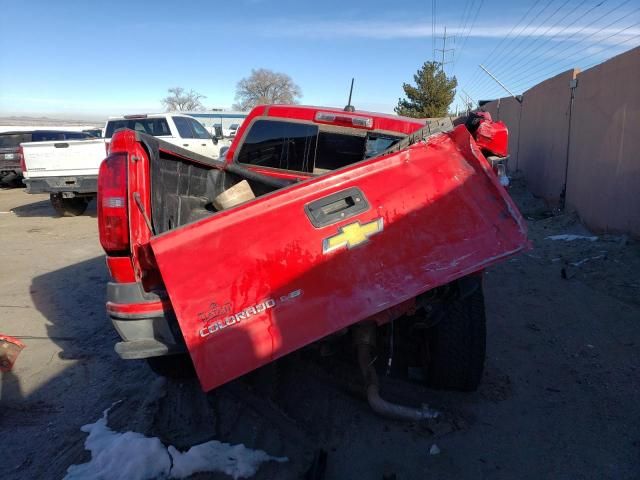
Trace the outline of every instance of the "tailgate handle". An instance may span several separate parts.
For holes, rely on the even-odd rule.
[[[305,205],[305,211],[313,226],[318,227],[323,227],[354,216],[363,212],[369,209],[368,201],[360,189],[354,187],[335,193],[323,198],[316,200]]]
[[[67,143],[55,143],[54,146],[56,148],[68,148],[69,146],[69,144]]]

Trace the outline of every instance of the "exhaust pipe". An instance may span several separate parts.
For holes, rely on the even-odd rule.
[[[420,421],[437,418],[439,416],[439,412],[424,406],[421,408],[416,408],[393,403],[385,400],[380,396],[379,381],[374,365],[374,360],[372,354],[375,348],[376,342],[376,325],[370,321],[356,326],[354,330],[354,338],[356,345],[359,365],[364,378],[367,397],[368,402],[373,411],[380,415],[400,420],[416,421]]]

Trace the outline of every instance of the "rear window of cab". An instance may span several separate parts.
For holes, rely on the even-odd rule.
[[[167,120],[164,118],[137,118],[133,119],[125,119],[108,121],[105,132],[105,138],[111,138],[116,131],[120,129],[127,128],[139,132],[148,134],[154,136],[169,136],[171,133]]]
[[[237,162],[245,164],[308,173],[321,173],[343,167],[377,155],[399,141],[402,137],[368,131],[352,129],[345,131],[319,129],[319,125],[284,121],[259,119],[252,123],[247,132],[237,156]]]
[[[16,133],[14,134],[0,134],[0,148],[15,148],[19,147],[20,143],[24,143],[31,142],[31,133]]]

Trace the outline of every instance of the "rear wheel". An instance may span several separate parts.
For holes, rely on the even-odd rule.
[[[158,375],[171,379],[178,380],[190,379],[195,377],[195,370],[189,354],[184,354],[177,354],[164,356],[152,357],[146,359],[148,364],[152,371]]]
[[[63,198],[61,194],[50,194],[50,201],[55,211],[61,216],[66,217],[70,217],[82,215],[86,210],[90,199],[87,197],[81,197]]]
[[[22,178],[14,172],[7,173],[0,173],[0,187],[18,187],[23,186]]]
[[[486,349],[486,320],[481,280],[477,279],[477,284],[472,291],[462,298],[457,298],[450,301],[442,318],[437,324],[426,331],[426,338],[425,373],[428,385],[433,388],[466,391],[473,391],[477,389],[480,383],[483,373]]]

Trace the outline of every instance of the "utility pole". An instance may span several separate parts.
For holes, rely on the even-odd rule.
[[[522,103],[522,97],[523,96],[519,95],[518,96],[513,93],[501,82],[490,72],[481,64],[478,66],[484,71],[501,87],[510,95],[514,98],[520,103]]]
[[[464,89],[461,88],[462,92],[464,93],[467,98],[468,103],[470,101],[472,105],[477,103],[475,101]]]
[[[441,64],[441,71],[445,72],[444,71],[445,64],[452,63],[451,61],[445,61],[447,52],[451,52],[455,50],[451,48],[449,49],[446,48],[447,37],[447,33],[446,26],[444,28],[444,33],[442,41],[443,41],[443,48],[441,49],[436,49],[436,51],[441,52],[441,59],[442,57]]]

